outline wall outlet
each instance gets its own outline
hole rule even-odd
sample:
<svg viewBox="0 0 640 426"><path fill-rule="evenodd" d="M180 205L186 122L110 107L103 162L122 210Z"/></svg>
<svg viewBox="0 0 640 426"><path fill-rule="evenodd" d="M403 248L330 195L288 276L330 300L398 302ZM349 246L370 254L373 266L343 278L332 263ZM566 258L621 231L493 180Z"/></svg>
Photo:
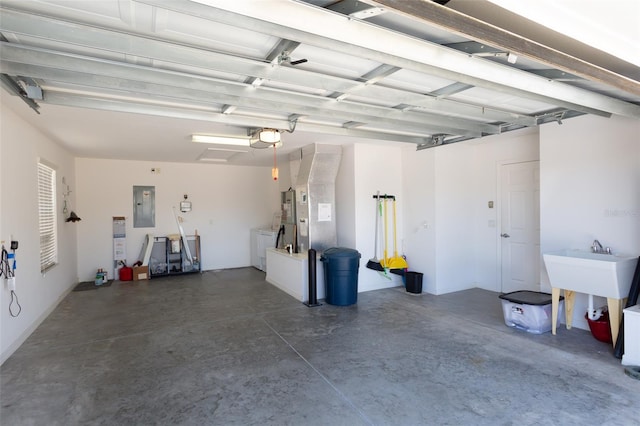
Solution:
<svg viewBox="0 0 640 426"><path fill-rule="evenodd" d="M10 277L6 279L7 283L7 287L9 291L15 291L16 284L16 280L15 277Z"/></svg>

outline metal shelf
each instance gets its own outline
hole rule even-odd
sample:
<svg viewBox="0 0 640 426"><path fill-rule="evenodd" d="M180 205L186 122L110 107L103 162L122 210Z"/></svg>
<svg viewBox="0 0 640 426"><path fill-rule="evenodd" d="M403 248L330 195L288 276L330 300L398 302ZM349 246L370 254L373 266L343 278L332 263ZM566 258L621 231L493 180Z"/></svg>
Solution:
<svg viewBox="0 0 640 426"><path fill-rule="evenodd" d="M154 237L153 247L149 264L149 269L151 278L173 275L201 272L201 259L198 257L200 253L200 235L190 235L186 237L192 257L192 263L187 258L186 251L182 239L178 240L172 240L167 237Z"/></svg>

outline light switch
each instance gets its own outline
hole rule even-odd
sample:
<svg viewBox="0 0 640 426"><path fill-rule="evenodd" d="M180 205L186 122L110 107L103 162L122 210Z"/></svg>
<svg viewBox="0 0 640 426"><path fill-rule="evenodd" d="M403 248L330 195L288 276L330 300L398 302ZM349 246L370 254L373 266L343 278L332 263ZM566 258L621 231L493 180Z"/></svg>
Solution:
<svg viewBox="0 0 640 426"><path fill-rule="evenodd" d="M492 201L488 201L488 208L492 209L493 207L494 209L494 202Z"/></svg>

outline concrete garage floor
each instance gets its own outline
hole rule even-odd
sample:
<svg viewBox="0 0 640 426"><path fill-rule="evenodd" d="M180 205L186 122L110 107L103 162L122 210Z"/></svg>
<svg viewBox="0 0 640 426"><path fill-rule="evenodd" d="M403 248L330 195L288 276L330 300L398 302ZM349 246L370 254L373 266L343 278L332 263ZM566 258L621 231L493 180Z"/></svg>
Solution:
<svg viewBox="0 0 640 426"><path fill-rule="evenodd" d="M308 308L264 281L264 273L250 267L139 282L115 283L109 288L71 293L1 368L1 425L177 425L239 424L302 425L564 425L583 424L629 425L638 423L640 382L625 375L609 345L596 341L587 331L559 329L558 335L533 335L505 327L497 293L476 289L440 296L408 294L399 288L361 293L355 306Z"/></svg>

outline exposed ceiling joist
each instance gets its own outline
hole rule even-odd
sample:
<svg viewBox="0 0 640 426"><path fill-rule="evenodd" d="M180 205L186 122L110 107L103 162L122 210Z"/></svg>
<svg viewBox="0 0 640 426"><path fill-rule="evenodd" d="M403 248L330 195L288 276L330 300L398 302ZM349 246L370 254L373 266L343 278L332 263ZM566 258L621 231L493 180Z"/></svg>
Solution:
<svg viewBox="0 0 640 426"><path fill-rule="evenodd" d="M435 91L431 92L432 95L439 97L444 97L452 95L464 91L475 86L463 83L454 83L444 87Z"/></svg>
<svg viewBox="0 0 640 426"><path fill-rule="evenodd" d="M277 4L260 0L107 0L91 2L0 0L0 71L5 77L2 84L39 92L41 130L60 136L62 144L75 140L82 156L89 155L101 136L92 131L65 133L61 130L62 117L86 114L102 125L103 117L122 118L111 111L147 115L136 118L154 130L170 122L176 131L170 136L155 134L154 143L162 139L166 148L194 133L246 134L247 130L270 126L290 133L278 155L285 155L292 143L309 143L310 138L346 143L344 136L411 143L421 148L444 145L587 114L606 117L616 114L640 118L640 96L522 55L515 62L511 50L481 42L408 13L365 0L277 0ZM254 164L260 153L250 151L227 158L229 164ZM202 156L203 147L186 144L175 154L187 160ZM116 135L109 140L134 138L141 146L150 146L143 135ZM36 98L16 92L24 100L34 102ZM93 152L101 156L108 148L104 147ZM424 2L405 0L416 7ZM136 158L148 158L140 149ZM174 118L158 122L156 117Z"/></svg>
<svg viewBox="0 0 640 426"><path fill-rule="evenodd" d="M431 1L415 0L374 0L382 7L387 8L462 35L478 42L488 44L493 47L527 57L536 61L581 77L609 85L640 96L640 83L628 78L523 37L497 27Z"/></svg>
<svg viewBox="0 0 640 426"><path fill-rule="evenodd" d="M213 122L237 126L246 126L246 120L232 115L217 114L214 110L201 110L180 108L112 99L94 98L68 93L53 93L48 96L48 103L56 105L73 106L83 108L97 109L109 111L133 113L147 115ZM387 133L369 130L338 127L308 122L298 122L296 130L334 135L391 141L421 145L427 138L408 135L404 136L396 133ZM260 120L264 127L287 129L290 123L288 119L282 120L255 117L255 121Z"/></svg>
<svg viewBox="0 0 640 426"><path fill-rule="evenodd" d="M9 10L3 11L2 30L17 32L27 32L32 35L71 44L98 47L128 55L159 59L172 63L244 76L248 72L252 77L243 81L252 85L257 78L278 81L302 86L304 85L341 94L348 94L357 91L359 95L368 97L375 100L382 99L399 104L404 103L421 107L426 111L439 114L450 114L460 117L487 119L498 122L516 120L534 122L532 118L514 111L504 111L442 99L436 104L431 94L420 94L372 84L364 84L360 81L289 67L272 66L271 62L285 49L292 49L300 43L285 39L263 61L231 56L211 51L206 51L161 40L155 40L146 35L140 35L118 31L114 33L105 29L56 20L46 17L29 15L23 12ZM379 73L371 78L389 75L398 70L398 66L380 65ZM227 105L227 113L233 109L234 105Z"/></svg>
<svg viewBox="0 0 640 426"><path fill-rule="evenodd" d="M0 72L18 75L28 70L33 77L114 90L126 90L130 93L142 93L146 95L159 92L171 97L202 102L212 102L275 111L309 114L345 121L363 121L384 125L403 124L406 130L428 134L434 131L464 135L499 134L499 127L450 117L439 117L413 112L405 112L379 106L360 104L348 101L339 102L318 96L287 93L264 87L252 87L243 83L232 84L218 79L183 75L176 72L83 57L79 55L65 55L45 50L16 46L9 44L2 44L3 55L0 61Z"/></svg>
<svg viewBox="0 0 640 426"><path fill-rule="evenodd" d="M553 104L580 112L607 116L612 113L632 117L640 117L640 106L621 101L607 96L548 80L526 72L481 60L447 48L390 31L380 38L380 28L358 20L349 19L335 20L320 9L305 4L286 2L279 6L279 14L271 13L265 2L255 1L227 2L220 3L212 0L198 0L188 5L172 1L140 0L146 3L188 14L196 14L202 18L249 27L257 31L285 38L289 37L298 41L357 56L363 56L383 63L447 78L461 82Z"/></svg>

